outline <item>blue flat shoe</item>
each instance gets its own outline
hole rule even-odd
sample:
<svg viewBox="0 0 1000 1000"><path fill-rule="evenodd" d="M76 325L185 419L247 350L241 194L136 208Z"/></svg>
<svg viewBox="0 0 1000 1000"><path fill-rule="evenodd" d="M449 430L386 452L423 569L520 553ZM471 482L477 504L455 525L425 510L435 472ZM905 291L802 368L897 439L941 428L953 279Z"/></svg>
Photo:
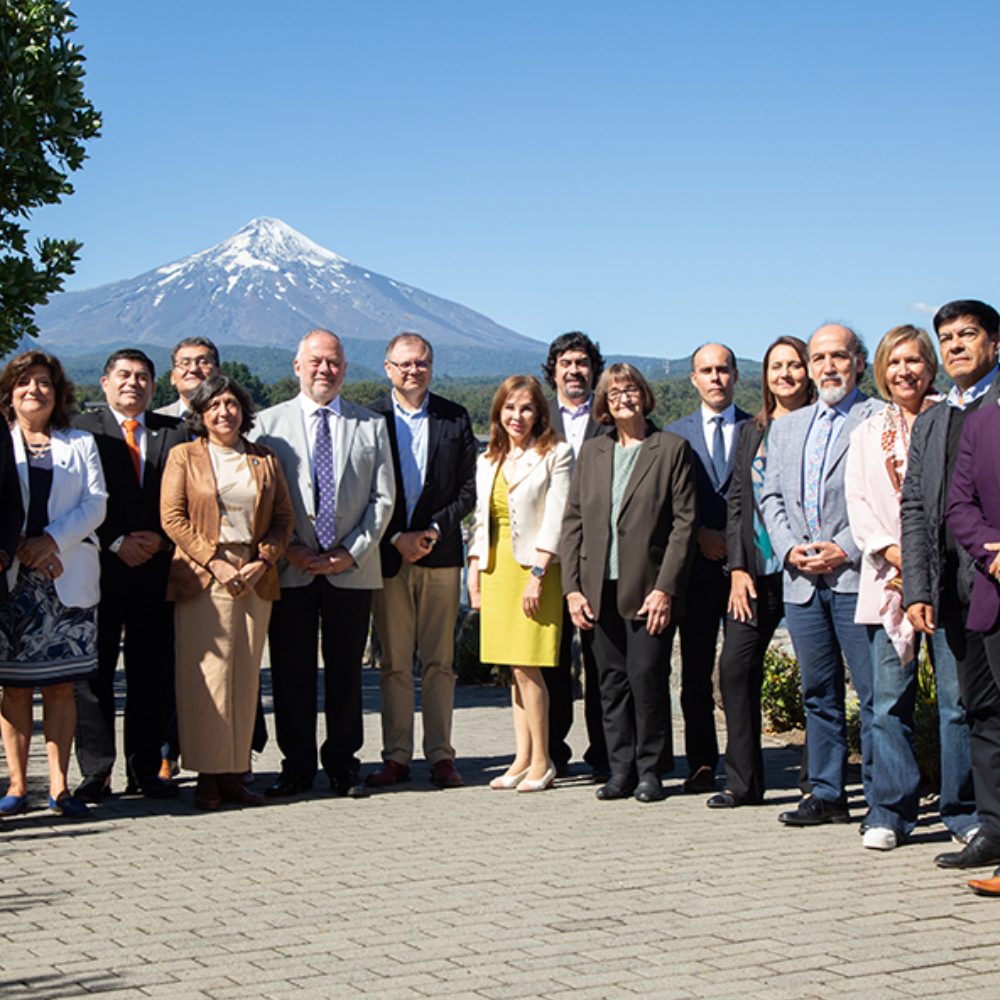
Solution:
<svg viewBox="0 0 1000 1000"><path fill-rule="evenodd" d="M7 795L0 799L0 816L13 816L18 814L27 812L28 806L28 795L19 796Z"/></svg>
<svg viewBox="0 0 1000 1000"><path fill-rule="evenodd" d="M90 815L90 809L86 804L66 791L57 798L49 797L49 811L67 818L84 818Z"/></svg>

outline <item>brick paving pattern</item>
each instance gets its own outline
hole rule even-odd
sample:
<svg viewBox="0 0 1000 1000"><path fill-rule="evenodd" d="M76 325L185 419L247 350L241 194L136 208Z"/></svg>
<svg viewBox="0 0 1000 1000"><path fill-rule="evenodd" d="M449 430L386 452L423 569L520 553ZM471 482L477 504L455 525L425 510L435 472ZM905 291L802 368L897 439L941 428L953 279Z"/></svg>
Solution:
<svg viewBox="0 0 1000 1000"><path fill-rule="evenodd" d="M775 815L797 799L798 754L771 740L766 753L771 789L766 806L719 813L706 810L703 796L680 795L683 759L664 803L598 802L583 769L542 795L491 791L485 783L508 762L513 738L505 690L460 687L454 734L468 788L446 791L432 788L425 763L416 762L413 782L360 801L332 798L321 775L313 795L260 808L201 814L191 804L192 775L184 775L185 794L176 803L114 798L78 824L45 813L40 731L32 751L33 811L0 826L0 996L42 998L89 996L195 998L342 998L484 1000L738 997L783 1000L916 997L993 998L1000 996L1000 905L967 893L964 875L936 870L931 858L948 843L939 826L920 825L912 843L888 854L862 850L856 826L797 830L781 829ZM376 674L366 670L366 766L375 762L379 745ZM260 786L277 770L280 755L272 742L256 764ZM579 701L575 752L583 729Z"/></svg>

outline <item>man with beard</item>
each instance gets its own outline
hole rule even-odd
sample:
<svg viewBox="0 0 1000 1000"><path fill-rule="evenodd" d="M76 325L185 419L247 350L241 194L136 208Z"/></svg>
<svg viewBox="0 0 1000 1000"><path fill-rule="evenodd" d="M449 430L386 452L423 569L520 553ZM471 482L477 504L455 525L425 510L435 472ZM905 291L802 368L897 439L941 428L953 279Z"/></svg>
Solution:
<svg viewBox="0 0 1000 1000"><path fill-rule="evenodd" d="M825 324L809 340L809 371L819 393L817 402L776 421L770 432L762 505L765 524L775 553L782 561L785 615L801 671L808 747L808 776L813 791L795 809L779 814L779 820L789 826L811 826L849 820L846 798L845 661L859 698L861 714L862 778L867 797L871 768L872 670L865 626L854 623L861 555L849 527L844 487L845 458L852 430L883 405L860 392L856 385L866 366L866 351L858 335L843 325Z"/></svg>
<svg viewBox="0 0 1000 1000"><path fill-rule="evenodd" d="M611 431L594 420L591 411L594 386L605 364L598 345L582 332L572 331L561 335L552 342L542 371L550 387L556 391L556 397L550 401L550 423L555 433L569 443L576 459L584 441ZM549 742L550 756L560 776L566 773L572 754L566 739L573 720L572 640L576 631L565 605L558 666L542 671L549 694ZM580 632L581 659L583 664L585 720L589 745L583 756L597 780L603 780L608 772L607 750L604 736L597 669L592 648L593 632Z"/></svg>

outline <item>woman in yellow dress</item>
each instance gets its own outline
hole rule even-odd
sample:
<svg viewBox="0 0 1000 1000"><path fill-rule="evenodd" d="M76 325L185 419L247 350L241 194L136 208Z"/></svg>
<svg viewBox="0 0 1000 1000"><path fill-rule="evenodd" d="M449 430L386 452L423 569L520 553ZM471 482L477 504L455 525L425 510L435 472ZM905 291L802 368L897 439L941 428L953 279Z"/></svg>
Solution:
<svg viewBox="0 0 1000 1000"><path fill-rule="evenodd" d="M468 587L471 607L481 609L481 661L511 665L513 678L512 697L516 754L505 774L492 780L491 787L529 792L549 788L556 773L548 754L548 690L539 669L557 666L562 618L562 597L557 552L573 457L571 447L557 440L549 421L549 409L538 381L532 376L514 374L501 383L492 401L488 449L477 461L477 500L469 558Z"/></svg>

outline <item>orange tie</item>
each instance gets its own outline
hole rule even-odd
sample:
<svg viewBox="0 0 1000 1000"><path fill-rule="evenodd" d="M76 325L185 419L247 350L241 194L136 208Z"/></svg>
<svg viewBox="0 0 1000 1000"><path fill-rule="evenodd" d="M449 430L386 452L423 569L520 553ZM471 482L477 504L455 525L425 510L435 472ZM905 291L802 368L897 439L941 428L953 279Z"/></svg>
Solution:
<svg viewBox="0 0 1000 1000"><path fill-rule="evenodd" d="M122 425L125 432L125 440L140 486L142 481L141 472L141 455L140 450L136 436L136 430L139 425L139 421L132 419L125 419Z"/></svg>

